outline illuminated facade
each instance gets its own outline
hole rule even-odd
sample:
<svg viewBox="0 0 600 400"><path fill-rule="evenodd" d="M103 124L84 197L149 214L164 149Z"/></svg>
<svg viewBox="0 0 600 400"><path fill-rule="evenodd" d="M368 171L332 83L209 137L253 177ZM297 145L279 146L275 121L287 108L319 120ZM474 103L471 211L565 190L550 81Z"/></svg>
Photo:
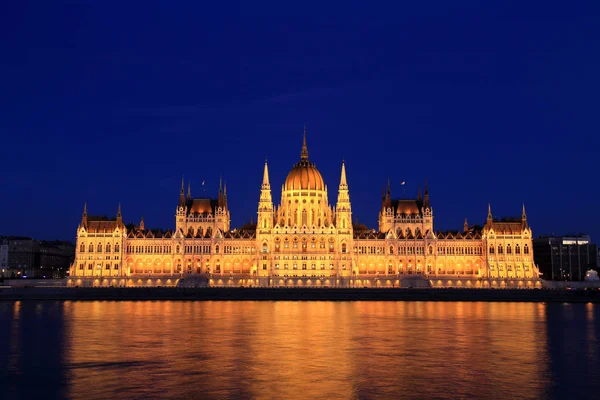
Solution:
<svg viewBox="0 0 600 400"><path fill-rule="evenodd" d="M343 161L335 206L329 204L327 187L315 165L309 159L305 133L299 162L293 167L282 186L281 199L278 206L273 205L268 166L265 162L256 223L231 230L226 188L220 185L217 199L192 197L189 184L186 197L183 181L175 214L175 230L160 231L145 229L143 219L138 227L125 227L119 207L116 219L89 217L85 208L77 233L77 254L70 272L69 285L172 285L183 281L218 286L399 287L408 286L526 287L539 286L539 272L533 262L532 237L524 206L521 218L494 220L490 207L484 227L469 227L466 221L462 232L434 232L434 217L428 187L415 199L393 199L389 185L383 196L379 217L379 230L371 230L352 222L352 211L345 167Z"/></svg>

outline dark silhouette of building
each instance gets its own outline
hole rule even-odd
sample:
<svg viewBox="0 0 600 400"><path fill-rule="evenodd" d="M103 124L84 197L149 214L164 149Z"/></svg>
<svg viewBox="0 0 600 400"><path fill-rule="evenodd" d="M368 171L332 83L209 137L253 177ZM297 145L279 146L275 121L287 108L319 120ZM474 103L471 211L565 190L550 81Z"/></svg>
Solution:
<svg viewBox="0 0 600 400"><path fill-rule="evenodd" d="M44 241L36 240L30 237L22 237L10 236L3 238L3 243L7 243L8 251L7 264L6 268L2 270L2 276L8 278L18 278L22 277L37 278L60 278L64 277L73 261L75 252L74 244L64 241Z"/></svg>
<svg viewBox="0 0 600 400"><path fill-rule="evenodd" d="M567 280L580 281L584 279L587 269L598 269L598 261L597 257L598 251L597 245L591 243L591 238L587 235L572 235L559 237L552 236L540 237L533 240L534 254L534 260L542 274L542 278L546 280Z"/></svg>

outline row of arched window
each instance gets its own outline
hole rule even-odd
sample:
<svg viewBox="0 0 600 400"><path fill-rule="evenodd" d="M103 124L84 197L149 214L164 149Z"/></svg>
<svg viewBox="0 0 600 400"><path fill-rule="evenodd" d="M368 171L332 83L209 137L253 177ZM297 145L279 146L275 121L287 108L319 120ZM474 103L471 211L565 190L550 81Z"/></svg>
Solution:
<svg viewBox="0 0 600 400"><path fill-rule="evenodd" d="M521 254L521 249L519 244L516 244L514 249L514 253L517 254ZM502 245L498 245L497 248L497 254L504 254L504 248ZM506 254L512 254L512 248L510 244L509 243L506 247ZM523 248L523 254L529 254L529 248L527 244L525 244ZM492 245L490 245L489 252L489 254L494 254L495 252L495 247Z"/></svg>
<svg viewBox="0 0 600 400"><path fill-rule="evenodd" d="M111 244L109 243L108 243L103 247L102 243L98 243L96 247L91 243L90 242L87 248L88 248L88 252L94 252L94 249L96 249L96 252L103 252L104 248L105 252L110 253L112 250ZM80 243L79 251L81 252L85 252L86 251L86 247L84 243ZM114 252L120 252L120 247L119 243L115 243L114 248Z"/></svg>

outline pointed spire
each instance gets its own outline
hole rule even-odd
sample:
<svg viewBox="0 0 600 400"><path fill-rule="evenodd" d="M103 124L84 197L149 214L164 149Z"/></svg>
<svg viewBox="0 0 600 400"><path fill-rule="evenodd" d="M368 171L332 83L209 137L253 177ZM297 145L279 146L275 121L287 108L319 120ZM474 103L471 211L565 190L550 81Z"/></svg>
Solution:
<svg viewBox="0 0 600 400"><path fill-rule="evenodd" d="M522 219L525 220L527 219L525 208L525 206L523 202L522 209Z"/></svg>
<svg viewBox="0 0 600 400"><path fill-rule="evenodd" d="M466 232L469 230L469 226L468 224L467 217L465 217L463 228L463 231Z"/></svg>
<svg viewBox="0 0 600 400"><path fill-rule="evenodd" d="M388 176L387 189L386 195L389 196L391 195L391 182L389 177Z"/></svg>
<svg viewBox="0 0 600 400"><path fill-rule="evenodd" d="M84 208L83 210L81 224L82 226L86 226L87 224L87 202L84 203Z"/></svg>
<svg viewBox="0 0 600 400"><path fill-rule="evenodd" d="M184 177L182 174L182 179L180 193L179 206L182 207L185 205L184 184Z"/></svg>
<svg viewBox="0 0 600 400"><path fill-rule="evenodd" d="M491 205L492 204L488 203L488 208L487 221L489 222L493 222L493 217L491 209Z"/></svg>
<svg viewBox="0 0 600 400"><path fill-rule="evenodd" d="M263 180L262 185L265 186L270 186L268 168L268 164L266 158L265 160L263 176Z"/></svg>
<svg viewBox="0 0 600 400"><path fill-rule="evenodd" d="M527 216L526 215L525 206L523 202L522 211L522 224L523 228L528 228Z"/></svg>
<svg viewBox="0 0 600 400"><path fill-rule="evenodd" d="M347 183L345 166L345 162L343 160L342 162L341 171L340 188L343 187L341 186L347 187Z"/></svg>
<svg viewBox="0 0 600 400"><path fill-rule="evenodd" d="M191 199L191 182L188 181L188 188L187 195L187 199Z"/></svg>
<svg viewBox="0 0 600 400"><path fill-rule="evenodd" d="M223 182L222 175L220 176L219 189L219 194L221 194L223 190Z"/></svg>
<svg viewBox="0 0 600 400"><path fill-rule="evenodd" d="M423 203L425 207L431 208L430 203L429 192L427 179L425 182L424 192Z"/></svg>
<svg viewBox="0 0 600 400"><path fill-rule="evenodd" d="M421 189L422 188L418 187L418 195L417 200L421 201L422 200Z"/></svg>
<svg viewBox="0 0 600 400"><path fill-rule="evenodd" d="M305 123L304 128L303 143L301 153L301 159L304 160L308 160L308 152L306 138L306 125Z"/></svg>
<svg viewBox="0 0 600 400"><path fill-rule="evenodd" d="M116 219L118 224L122 224L122 219L121 206L119 202L118 206L117 215Z"/></svg>
<svg viewBox="0 0 600 400"><path fill-rule="evenodd" d="M145 227L144 218L142 214L141 219L139 229L143 231L144 229L145 231Z"/></svg>

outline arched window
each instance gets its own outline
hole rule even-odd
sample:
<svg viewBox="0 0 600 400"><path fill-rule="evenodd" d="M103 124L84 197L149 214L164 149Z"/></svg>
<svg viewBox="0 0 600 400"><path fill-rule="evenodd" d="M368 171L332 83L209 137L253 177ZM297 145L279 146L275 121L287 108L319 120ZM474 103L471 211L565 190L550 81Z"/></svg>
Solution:
<svg viewBox="0 0 600 400"><path fill-rule="evenodd" d="M524 254L529 254L529 248L527 244L525 244L524 247Z"/></svg>
<svg viewBox="0 0 600 400"><path fill-rule="evenodd" d="M176 253L179 253L180 251L180 247L178 244L176 247Z"/></svg>
<svg viewBox="0 0 600 400"><path fill-rule="evenodd" d="M520 248L519 244L516 244L515 249L515 254L520 254Z"/></svg>
<svg viewBox="0 0 600 400"><path fill-rule="evenodd" d="M111 246L109 242L106 246L106 252L111 252Z"/></svg>
<svg viewBox="0 0 600 400"><path fill-rule="evenodd" d="M308 225L307 216L307 212L308 211L304 210L302 212L302 226L306 226Z"/></svg>
<svg viewBox="0 0 600 400"><path fill-rule="evenodd" d="M429 246L428 251L429 255L432 255L433 253L433 247L431 246Z"/></svg>
<svg viewBox="0 0 600 400"><path fill-rule="evenodd" d="M119 252L120 251L120 247L118 243L115 244L115 248L114 250L115 252Z"/></svg>
<svg viewBox="0 0 600 400"><path fill-rule="evenodd" d="M99 243L97 246L97 252L102 252L102 244Z"/></svg>
<svg viewBox="0 0 600 400"><path fill-rule="evenodd" d="M85 247L84 243L81 243L80 246L80 250L78 251L82 252L85 252Z"/></svg>
<svg viewBox="0 0 600 400"><path fill-rule="evenodd" d="M489 254L494 254L494 248L491 244L490 246L489 250Z"/></svg>
<svg viewBox="0 0 600 400"><path fill-rule="evenodd" d="M394 248L395 247L391 246L389 248L389 254L394 254Z"/></svg>
<svg viewBox="0 0 600 400"><path fill-rule="evenodd" d="M503 254L503 249L501 245L498 245L498 254Z"/></svg>
<svg viewBox="0 0 600 400"><path fill-rule="evenodd" d="M208 227L206 231L206 235L210 237L211 235L212 237L212 227Z"/></svg>
<svg viewBox="0 0 600 400"><path fill-rule="evenodd" d="M510 244L508 244L507 247L507 254L512 254L512 249Z"/></svg>
<svg viewBox="0 0 600 400"><path fill-rule="evenodd" d="M411 231L410 228L406 228L406 236L410 236L411 235Z"/></svg>
<svg viewBox="0 0 600 400"><path fill-rule="evenodd" d="M417 236L421 233L420 228L416 227L418 228L415 228L415 235Z"/></svg>
<svg viewBox="0 0 600 400"><path fill-rule="evenodd" d="M220 250L220 246L218 245L216 245L215 248L215 253L216 253L218 254Z"/></svg>
<svg viewBox="0 0 600 400"><path fill-rule="evenodd" d="M267 252L267 243L265 243L267 242L263 243L262 248L262 252L265 253Z"/></svg>
<svg viewBox="0 0 600 400"><path fill-rule="evenodd" d="M342 253L346 253L347 249L347 247L346 243L342 243L341 250Z"/></svg>

